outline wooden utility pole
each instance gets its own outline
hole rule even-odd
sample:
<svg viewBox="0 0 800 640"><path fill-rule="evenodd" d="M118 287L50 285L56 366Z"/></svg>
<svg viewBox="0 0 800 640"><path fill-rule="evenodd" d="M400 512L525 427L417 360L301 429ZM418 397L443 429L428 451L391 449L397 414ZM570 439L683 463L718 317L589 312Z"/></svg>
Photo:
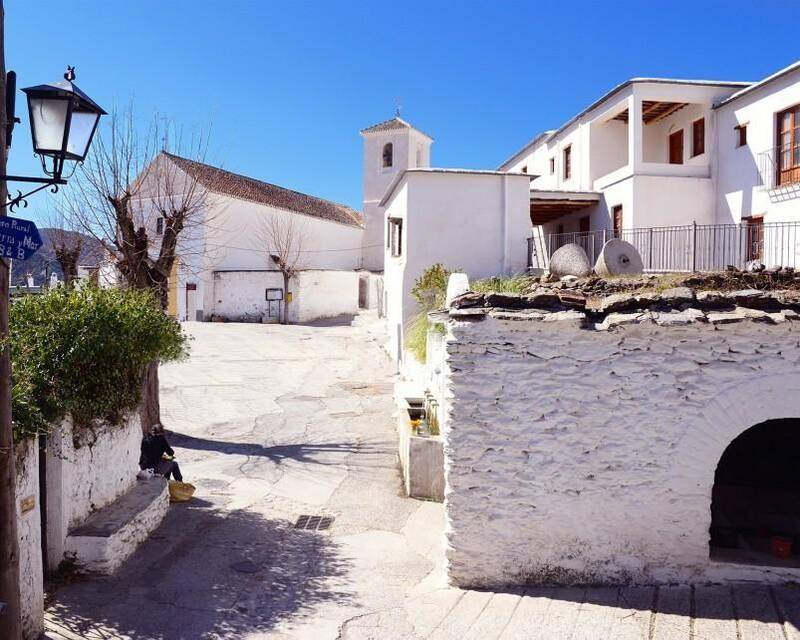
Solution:
<svg viewBox="0 0 800 640"><path fill-rule="evenodd" d="M16 471L11 416L11 371L9 347L6 341L9 327L9 261L0 257L0 338L5 342L0 357L0 604L4 609L0 614L0 639L19 640L21 636L21 624L19 562L15 484ZM4 53L4 10L2 0L0 0L0 175L7 175L6 110L6 75ZM0 216L6 216L7 186L6 180L0 180Z"/></svg>

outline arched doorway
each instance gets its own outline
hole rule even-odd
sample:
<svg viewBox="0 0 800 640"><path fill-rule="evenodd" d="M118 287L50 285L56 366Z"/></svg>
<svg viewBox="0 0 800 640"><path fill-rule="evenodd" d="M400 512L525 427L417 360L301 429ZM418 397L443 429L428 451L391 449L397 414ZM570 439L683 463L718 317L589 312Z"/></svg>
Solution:
<svg viewBox="0 0 800 640"><path fill-rule="evenodd" d="M710 539L710 557L715 560L747 564L800 567L800 419L779 419L765 421L746 430L731 442L722 455L716 469L712 493Z"/></svg>

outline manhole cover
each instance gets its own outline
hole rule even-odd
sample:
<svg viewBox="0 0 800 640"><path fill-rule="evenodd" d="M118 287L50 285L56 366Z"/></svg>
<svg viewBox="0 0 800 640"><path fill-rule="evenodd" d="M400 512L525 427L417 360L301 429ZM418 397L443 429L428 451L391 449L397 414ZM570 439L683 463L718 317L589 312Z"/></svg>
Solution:
<svg viewBox="0 0 800 640"><path fill-rule="evenodd" d="M305 530L320 531L329 529L333 522L334 518L330 517L309 515L301 515L298 518L293 528Z"/></svg>

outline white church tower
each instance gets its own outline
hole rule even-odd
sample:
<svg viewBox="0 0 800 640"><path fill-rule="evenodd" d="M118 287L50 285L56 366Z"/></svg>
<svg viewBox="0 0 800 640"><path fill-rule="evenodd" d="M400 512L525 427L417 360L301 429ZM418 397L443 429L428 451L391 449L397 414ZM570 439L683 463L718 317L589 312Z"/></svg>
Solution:
<svg viewBox="0 0 800 640"><path fill-rule="evenodd" d="M393 118L360 131L364 141L363 190L363 209L365 228L362 246L363 268L373 271L383 271L385 235L384 209L378 206L392 181L406 169L430 167L430 145L434 140L400 118L399 113Z"/></svg>

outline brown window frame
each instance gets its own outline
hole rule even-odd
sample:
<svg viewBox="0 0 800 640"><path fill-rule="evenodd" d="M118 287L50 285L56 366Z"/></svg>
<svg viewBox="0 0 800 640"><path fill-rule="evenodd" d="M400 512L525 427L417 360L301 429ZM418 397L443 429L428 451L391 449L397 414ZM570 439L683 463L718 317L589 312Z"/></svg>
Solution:
<svg viewBox="0 0 800 640"><path fill-rule="evenodd" d="M389 244L390 252L392 257L402 257L402 243L403 218L389 218Z"/></svg>
<svg viewBox="0 0 800 640"><path fill-rule="evenodd" d="M800 183L800 104L796 104L777 114L776 129L776 161L777 167L776 186ZM788 124L785 123L788 115Z"/></svg>
<svg viewBox="0 0 800 640"><path fill-rule="evenodd" d="M747 146L747 124L745 123L734 127L735 134L736 138L736 148Z"/></svg>
<svg viewBox="0 0 800 640"><path fill-rule="evenodd" d="M680 129L669 134L668 139L668 156L669 164L675 164L677 165L684 164L684 129ZM680 158L673 160L672 150L673 152L673 140L679 140L680 140L679 148L680 150Z"/></svg>
<svg viewBox="0 0 800 640"><path fill-rule="evenodd" d="M554 175L555 174L556 166L556 161L555 157L550 157L549 160L550 175Z"/></svg>
<svg viewBox="0 0 800 640"><path fill-rule="evenodd" d="M527 165L523 165L520 170L521 172L527 174L528 172L528 167Z"/></svg>
<svg viewBox="0 0 800 640"><path fill-rule="evenodd" d="M703 117L692 122L692 155L689 157L695 157L705 153L705 120Z"/></svg>
<svg viewBox="0 0 800 640"><path fill-rule="evenodd" d="M562 153L563 171L562 175L564 180L569 180L572 176L572 162L571 164L572 156L572 145L568 145L563 148Z"/></svg>

